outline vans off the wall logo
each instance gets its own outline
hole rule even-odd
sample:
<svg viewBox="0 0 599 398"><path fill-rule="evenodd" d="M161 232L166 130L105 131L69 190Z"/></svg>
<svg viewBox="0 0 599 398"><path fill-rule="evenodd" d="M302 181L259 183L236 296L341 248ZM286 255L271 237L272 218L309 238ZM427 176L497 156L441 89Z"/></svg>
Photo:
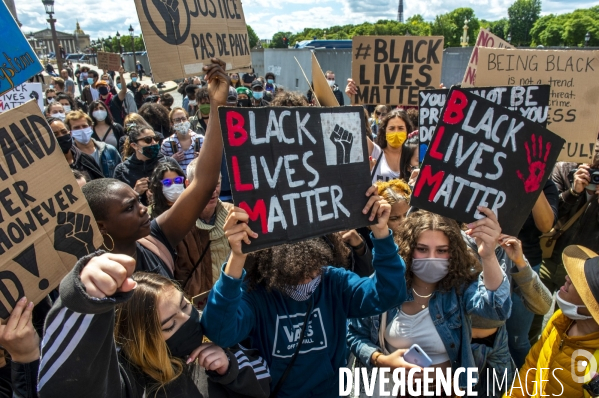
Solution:
<svg viewBox="0 0 599 398"><path fill-rule="evenodd" d="M156 9L162 18L162 21L154 21L148 6L148 0L141 1L143 7L144 13L151 27L157 35L165 42L172 45L178 45L184 43L190 31L191 20L189 8L186 0L178 1L180 0L152 0L151 3ZM185 29L181 34L181 13L185 20ZM165 33L156 24L165 25ZM180 4L183 3L185 10L182 14Z"/></svg>
<svg viewBox="0 0 599 398"><path fill-rule="evenodd" d="M273 357L284 358L288 358L292 357L299 341L303 324L305 313L298 313L291 315L277 316L275 334L275 340L273 346ZM308 325L306 329L300 355L312 351L327 349L327 339L322 320L320 309L316 308L312 312L309 318Z"/></svg>

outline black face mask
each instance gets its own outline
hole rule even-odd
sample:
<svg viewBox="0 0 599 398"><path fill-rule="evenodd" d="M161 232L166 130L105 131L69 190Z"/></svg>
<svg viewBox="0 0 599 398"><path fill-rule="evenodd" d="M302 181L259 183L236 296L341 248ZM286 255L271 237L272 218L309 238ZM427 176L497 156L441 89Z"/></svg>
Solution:
<svg viewBox="0 0 599 398"><path fill-rule="evenodd" d="M57 138L58 143L63 153L64 154L68 153L71 148L72 148L73 144L73 140L71 135L70 134L66 134Z"/></svg>
<svg viewBox="0 0 599 398"><path fill-rule="evenodd" d="M107 95L109 93L109 89L106 87L103 86L98 89L98 90L101 95Z"/></svg>
<svg viewBox="0 0 599 398"><path fill-rule="evenodd" d="M251 100L249 99L242 99L237 101L238 107L250 107L251 105Z"/></svg>
<svg viewBox="0 0 599 398"><path fill-rule="evenodd" d="M168 339L166 341L167 346L172 356L180 358L184 358L192 353L192 351L202 344L203 336L203 331L201 326L199 313L196 308L192 308L190 318Z"/></svg>

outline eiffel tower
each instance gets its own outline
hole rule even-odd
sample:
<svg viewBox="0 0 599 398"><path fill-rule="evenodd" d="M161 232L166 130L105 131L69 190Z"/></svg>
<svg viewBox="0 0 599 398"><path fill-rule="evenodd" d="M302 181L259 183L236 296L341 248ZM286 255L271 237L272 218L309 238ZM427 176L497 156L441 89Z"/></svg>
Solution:
<svg viewBox="0 0 599 398"><path fill-rule="evenodd" d="M397 21L402 23L404 22L403 9L403 0L399 0L398 11L397 17Z"/></svg>

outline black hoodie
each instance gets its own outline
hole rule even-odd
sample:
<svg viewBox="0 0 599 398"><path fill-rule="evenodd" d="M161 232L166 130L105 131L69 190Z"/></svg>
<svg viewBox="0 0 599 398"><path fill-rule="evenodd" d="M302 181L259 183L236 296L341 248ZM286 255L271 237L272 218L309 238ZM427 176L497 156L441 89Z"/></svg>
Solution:
<svg viewBox="0 0 599 398"><path fill-rule="evenodd" d="M114 175L113 177L127 184L133 188L138 180L145 177L150 178L155 168L159 162L168 161L175 163L173 164L178 164L173 158L164 156L161 152L156 158L145 161L140 160L134 155L129 157L115 168ZM148 204L147 192L140 196L142 203L147 206Z"/></svg>
<svg viewBox="0 0 599 398"><path fill-rule="evenodd" d="M93 157L83 152L73 145L71 149L71 152L74 160L70 167L79 171L87 175L90 180L105 178L100 168Z"/></svg>

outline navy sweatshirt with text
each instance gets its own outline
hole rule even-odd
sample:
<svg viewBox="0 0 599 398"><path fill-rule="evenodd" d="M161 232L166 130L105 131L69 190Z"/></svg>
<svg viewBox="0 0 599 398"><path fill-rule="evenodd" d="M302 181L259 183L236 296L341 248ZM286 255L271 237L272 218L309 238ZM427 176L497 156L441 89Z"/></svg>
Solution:
<svg viewBox="0 0 599 398"><path fill-rule="evenodd" d="M382 313L401 304L406 299L405 266L391 235L382 239L374 239L373 259L374 275L369 278L361 278L352 272L340 268L328 267L324 270L321 282L309 300L299 302L275 290L267 292L263 287L247 292L243 283L244 273L241 279L234 279L223 272L211 291L201 321L206 336L216 344L225 347L231 346L249 337L252 345L268 363L272 379L271 388L275 386L293 356L307 309L313 298L314 304L300 353L278 396L282 397L339 397L339 368L346 366L347 351L346 338L346 322L348 318L359 318Z"/></svg>

